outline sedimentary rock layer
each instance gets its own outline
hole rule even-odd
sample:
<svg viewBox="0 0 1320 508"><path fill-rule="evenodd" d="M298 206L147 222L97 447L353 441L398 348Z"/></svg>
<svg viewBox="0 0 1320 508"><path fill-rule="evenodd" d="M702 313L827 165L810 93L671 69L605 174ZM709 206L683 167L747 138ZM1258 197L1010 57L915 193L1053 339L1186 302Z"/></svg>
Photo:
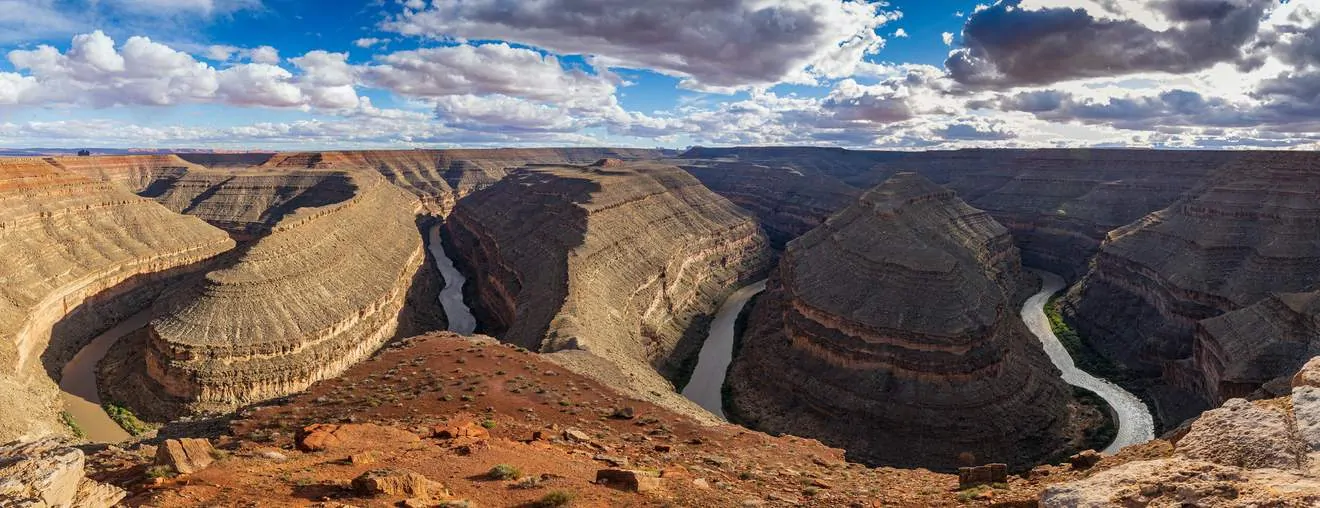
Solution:
<svg viewBox="0 0 1320 508"><path fill-rule="evenodd" d="M176 215L157 203L134 195L122 185L83 177L44 159L0 159L0 298L0 399L6 402L6 410L0 413L0 440L58 432L56 387L47 372L58 372L59 365L43 365L43 359L56 363L81 347L87 340L149 304L160 283L180 270L213 257L235 245L224 232L195 218ZM80 158L84 169L93 167L97 158ZM120 158L109 158L108 166L114 168Z"/></svg>
<svg viewBox="0 0 1320 508"><path fill-rule="evenodd" d="M127 187L135 192L143 192L156 181L173 179L198 166L174 155L129 155L123 156L73 157L56 157L44 159L47 163L93 179L116 182Z"/></svg>
<svg viewBox="0 0 1320 508"><path fill-rule="evenodd" d="M869 189L898 172L913 171L954 190L968 203L989 213L1012 232L1027 264L1060 273L1073 282L1086 272L1088 263L1108 232L1171 204L1239 155L1232 152L1213 152L1089 149L1057 150L967 150L900 153L855 151L827 148L777 148L697 148L684 153L692 165L716 165L737 175L707 171L697 175L714 190L745 206L773 207L802 200L795 187L784 189L759 184L770 179L766 174L777 168L782 179L794 174L835 179L859 189ZM779 222L757 211L768 227ZM759 196L752 201L745 194Z"/></svg>
<svg viewBox="0 0 1320 508"><path fill-rule="evenodd" d="M1193 355L1183 371L1201 374L1186 380L1213 402L1251 395L1263 385L1287 376L1308 358L1320 355L1320 292L1273 294L1247 307L1198 322L1193 336Z"/></svg>
<svg viewBox="0 0 1320 508"><path fill-rule="evenodd" d="M703 315L712 314L726 293L764 273L771 257L767 242L753 218L676 167L649 163L619 163L592 167L541 167L520 169L494 185L461 200L445 226L457 262L469 275L471 298L483 329L507 341L540 351L582 350L632 377L631 391L651 400L650 391L673 396L673 388L655 373L674 374L682 361L699 350ZM566 354L581 366L592 362L573 354Z"/></svg>
<svg viewBox="0 0 1320 508"><path fill-rule="evenodd" d="M139 363L112 383L119 395L150 414L160 416L230 410L237 406L295 392L318 380L332 376L365 357L395 334L408 291L425 257L416 219L420 205L417 199L370 172L340 173L354 188L350 198L340 202L296 210L282 218L269 232L232 260L230 266L207 274L201 282L181 287L162 296L152 311L155 317L145 332L145 349ZM157 398L143 403L143 389Z"/></svg>
<svg viewBox="0 0 1320 508"><path fill-rule="evenodd" d="M949 469L958 465L960 453L972 453L978 461L1002 461L1016 467L1028 466L1062 446L1068 396L1057 372L1016 315L1016 296L1024 286L1018 253L1006 229L982 211L970 207L948 191L913 173L900 173L789 246L753 312L729 380L735 416L758 429L809 436L848 450L850 456L872 463Z"/></svg>
<svg viewBox="0 0 1320 508"><path fill-rule="evenodd" d="M1192 355L1200 321L1243 309L1279 293L1311 292L1320 289L1320 243L1315 242L1320 228L1320 154L1300 153L1249 153L1223 169L1196 191L1171 206L1111 232L1084 279L1068 295L1065 309L1084 334L1106 353L1131 368L1162 374L1169 384L1198 393L1210 403L1219 403L1225 394L1241 392L1242 386L1216 387L1197 379L1212 372L1213 382L1261 382L1265 380L1222 378L1224 372L1245 373L1262 367L1251 362L1272 362L1269 355L1219 356L1219 352L1243 352L1252 348L1280 346L1290 340L1283 336L1234 333L1230 331L1254 313L1278 314L1284 302L1270 303L1229 320L1208 323L1200 336L1215 343L1204 345L1199 359ZM1297 358L1283 369L1297 368L1303 358ZM1202 366L1195 361L1213 362Z"/></svg>
<svg viewBox="0 0 1320 508"><path fill-rule="evenodd" d="M538 148L534 149L503 149L473 150L469 149L321 152L310 152L277 154L263 165L268 167L337 168L367 168L379 172L393 183L408 190L434 206L440 214L447 214L456 199L497 182L511 170L527 164L587 164L606 157L625 159L654 159L660 157L660 152L655 150L596 148Z"/></svg>
<svg viewBox="0 0 1320 508"><path fill-rule="evenodd" d="M745 163L731 163L712 161L696 161L683 165L684 170L696 177L707 187L754 214L759 220L772 244L781 249L787 242L804 234L818 225L831 215L849 205L863 192L824 174L803 172L792 167Z"/></svg>
<svg viewBox="0 0 1320 508"><path fill-rule="evenodd" d="M168 181L152 186L160 193L147 195L175 212L195 216L228 231L250 235L265 234L287 215L300 209L320 207L349 200L357 189L348 173L343 171L273 170L258 169L236 170L212 170L194 169Z"/></svg>

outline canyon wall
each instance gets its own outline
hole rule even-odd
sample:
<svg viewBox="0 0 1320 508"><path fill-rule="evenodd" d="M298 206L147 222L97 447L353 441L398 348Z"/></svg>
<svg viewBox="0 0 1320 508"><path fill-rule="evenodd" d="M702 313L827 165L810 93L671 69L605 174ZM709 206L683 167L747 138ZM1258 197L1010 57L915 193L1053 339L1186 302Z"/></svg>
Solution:
<svg viewBox="0 0 1320 508"><path fill-rule="evenodd" d="M617 148L536 148L524 149L502 148L496 149L389 150L283 153L274 155L264 166L283 168L297 167L310 168L367 168L379 172L391 182L415 194L429 204L441 215L446 215L453 207L456 200L502 179L510 170L529 164L587 164L606 157L633 160L660 158L661 154L658 150Z"/></svg>
<svg viewBox="0 0 1320 508"><path fill-rule="evenodd" d="M125 186L135 192L143 192L158 180L167 180L178 177L188 170L199 167L175 155L126 155L120 156L76 157L53 157L44 159L47 163L96 180L111 181Z"/></svg>
<svg viewBox="0 0 1320 508"><path fill-rule="evenodd" d="M825 174L803 172L795 168L782 166L774 167L761 164L708 161L692 161L682 165L683 169L697 178L708 188L755 215L775 248L782 249L787 242L804 234L817 226L831 215L849 205L861 195L862 191Z"/></svg>
<svg viewBox="0 0 1320 508"><path fill-rule="evenodd" d="M249 235L266 234L287 215L300 209L320 207L349 200L357 189L350 174L344 171L306 170L281 171L260 169L224 170L195 169L152 186L159 194L147 195L175 212L195 216L227 231Z"/></svg>
<svg viewBox="0 0 1320 508"><path fill-rule="evenodd" d="M228 259L228 266L208 273L203 280L173 289L157 300L150 325L130 340L133 355L102 371L102 391L153 418L168 418L186 414L230 411L238 406L296 392L317 381L334 375L370 354L395 335L412 285L426 257L418 227L419 200L370 171L331 172L324 177L325 181L347 179L335 185L350 185L353 190L344 201L293 210L283 216L269 232ZM295 181L307 176L294 172Z"/></svg>
<svg viewBox="0 0 1320 508"><path fill-rule="evenodd" d="M520 346L544 352L564 351L557 358L600 377L608 370L619 375L613 380L635 395L693 409L658 373L676 377L699 349L705 330L704 317L713 313L727 293L763 274L771 261L767 241L753 218L675 166L611 161L598 166L526 167L460 201L446 223L447 248L469 277L469 299L483 331Z"/></svg>
<svg viewBox="0 0 1320 508"><path fill-rule="evenodd" d="M685 165L709 168L693 172L715 191L756 212L772 233L796 231L808 221L775 215L783 213L808 218L832 206L843 191L833 182L843 182L860 191L876 186L898 172L911 171L956 191L964 201L989 213L1012 232L1025 263L1059 273L1071 282L1081 278L1108 232L1168 206L1240 155L1233 152L1133 150L1115 149L973 150L917 152L887 152L853 151L832 148L766 147L762 148L695 148L683 154ZM803 195L802 187L775 185L798 176L829 181L812 181L812 195Z"/></svg>
<svg viewBox="0 0 1320 508"><path fill-rule="evenodd" d="M1019 255L1006 228L946 190L913 173L899 173L789 246L750 315L741 350L730 371L731 415L757 429L812 437L847 450L850 456L867 463L945 469L959 466L959 454L972 453L978 462L1003 462L1021 468L1062 449L1070 395L1056 371L1018 316L1016 305L1032 285L1021 275Z"/></svg>
<svg viewBox="0 0 1320 508"><path fill-rule="evenodd" d="M91 338L150 304L155 294L179 273L234 247L227 234L195 218L178 215L158 204L131 194L125 186L76 174L51 159L0 159L0 279L0 367L0 399L5 401L7 410L0 414L0 441L65 431L56 415L60 408L52 378L66 360ZM78 170L83 173L137 175L140 168L116 157L106 158L106 168L95 170L97 158L78 158Z"/></svg>
<svg viewBox="0 0 1320 508"><path fill-rule="evenodd" d="M1320 155L1306 152L1280 153L1258 152L1242 155L1179 202L1110 233L1093 262L1091 270L1067 296L1065 310L1086 336L1110 357L1135 370L1162 377L1167 387L1177 390L1156 403L1199 395L1203 403L1217 403L1248 388L1241 384L1259 384L1269 379L1248 372L1265 367L1252 362L1278 363L1266 352L1243 356L1228 354L1256 348L1281 347L1289 338L1264 334L1275 327L1261 328L1250 334L1233 332L1242 323L1266 314L1287 315L1288 302L1297 301L1296 296L1277 298L1280 293L1302 293L1320 290L1320 243L1315 242L1320 226ZM1300 365L1301 356L1270 369L1269 377L1281 376ZM1220 321L1202 321L1241 310L1270 298L1278 300ZM1191 414L1165 412L1166 421L1174 423Z"/></svg>

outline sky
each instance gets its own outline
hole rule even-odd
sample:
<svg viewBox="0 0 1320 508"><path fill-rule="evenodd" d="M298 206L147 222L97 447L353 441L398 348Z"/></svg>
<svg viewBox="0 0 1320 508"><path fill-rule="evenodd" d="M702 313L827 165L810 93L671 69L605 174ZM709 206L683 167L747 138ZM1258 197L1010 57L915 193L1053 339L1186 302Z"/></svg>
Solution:
<svg viewBox="0 0 1320 508"><path fill-rule="evenodd" d="M1320 128L1320 0L890 0L366 0L0 0L0 147L204 148L242 150L519 146L662 146L801 145L898 150L992 147L1118 147L1258 149L1317 149Z"/></svg>

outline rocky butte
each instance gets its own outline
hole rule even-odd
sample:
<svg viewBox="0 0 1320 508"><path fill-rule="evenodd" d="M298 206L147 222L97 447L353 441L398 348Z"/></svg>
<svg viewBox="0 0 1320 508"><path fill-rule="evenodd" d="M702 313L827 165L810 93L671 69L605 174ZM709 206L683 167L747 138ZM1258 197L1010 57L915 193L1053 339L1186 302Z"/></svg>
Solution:
<svg viewBox="0 0 1320 508"><path fill-rule="evenodd" d="M732 413L752 427L771 432L810 436L847 450L852 458L872 463L950 469L958 466L961 453L1023 469L1064 448L1070 392L1015 312L1021 291L1032 283L1021 274L1018 253L1007 230L982 211L970 207L951 192L914 173L899 173L812 231L790 243L751 315L730 379Z"/></svg>
<svg viewBox="0 0 1320 508"><path fill-rule="evenodd" d="M705 322L728 293L765 272L771 257L767 241L753 217L701 185L698 180L674 166L645 162L629 163L608 158L590 166L540 166L517 170L496 184L463 198L445 224L453 255L471 283L470 301L485 332L526 348L556 355L558 359L644 398L660 397L679 407L693 408L664 378L675 379L699 350Z"/></svg>

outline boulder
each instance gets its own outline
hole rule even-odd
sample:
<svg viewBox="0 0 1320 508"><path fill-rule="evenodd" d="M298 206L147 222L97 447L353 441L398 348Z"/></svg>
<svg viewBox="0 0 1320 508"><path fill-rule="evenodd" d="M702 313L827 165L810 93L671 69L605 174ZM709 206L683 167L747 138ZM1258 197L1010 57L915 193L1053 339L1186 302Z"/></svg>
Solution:
<svg viewBox="0 0 1320 508"><path fill-rule="evenodd" d="M996 463L979 466L965 467L959 468L958 472L959 476L959 488L963 489L979 485L1007 482L1008 472L1007 465L1002 463Z"/></svg>
<svg viewBox="0 0 1320 508"><path fill-rule="evenodd" d="M181 474L192 474L205 468L214 462L214 449L208 440L197 438L184 438L180 439L168 439L156 449L155 464L172 467L175 472Z"/></svg>
<svg viewBox="0 0 1320 508"><path fill-rule="evenodd" d="M436 427L433 432L433 437L441 439L457 439L461 438L482 439L489 437L489 433L486 429L475 423L471 422L467 422L462 424L445 427Z"/></svg>
<svg viewBox="0 0 1320 508"><path fill-rule="evenodd" d="M1094 450L1085 450L1069 457L1068 461L1074 470L1084 470L1089 469L1102 460L1104 456Z"/></svg>
<svg viewBox="0 0 1320 508"><path fill-rule="evenodd" d="M364 496L381 496L419 498L447 498L451 493L441 484L412 471L404 469L375 469L366 472L352 480L351 484L357 493Z"/></svg>
<svg viewBox="0 0 1320 508"><path fill-rule="evenodd" d="M1320 356L1316 356L1307 361L1299 371L1293 376L1291 385L1294 387L1307 386L1320 388Z"/></svg>
<svg viewBox="0 0 1320 508"><path fill-rule="evenodd" d="M30 442L13 442L0 446L0 507L50 507L54 508L77 507L99 508L112 506L126 496L126 492L116 487L99 483L85 478L84 466L85 457L82 451L69 445L59 438L52 437Z"/></svg>
<svg viewBox="0 0 1320 508"><path fill-rule="evenodd" d="M640 471L621 469L603 469L597 471L596 483L607 485L624 490L642 493L654 491L661 488L662 481L660 477L652 476Z"/></svg>

